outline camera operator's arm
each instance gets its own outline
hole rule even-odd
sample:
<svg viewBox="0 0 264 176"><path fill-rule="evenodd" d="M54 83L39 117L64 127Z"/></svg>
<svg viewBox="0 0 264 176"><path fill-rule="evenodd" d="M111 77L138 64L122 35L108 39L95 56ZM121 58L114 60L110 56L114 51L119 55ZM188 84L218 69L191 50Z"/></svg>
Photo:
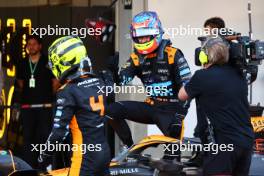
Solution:
<svg viewBox="0 0 264 176"><path fill-rule="evenodd" d="M134 76L136 76L137 68L138 64L137 67L134 62L131 57L130 57L128 61L123 65L119 74L119 81L118 81L120 85L125 85L129 83L129 82L133 80Z"/></svg>
<svg viewBox="0 0 264 176"><path fill-rule="evenodd" d="M182 101L185 101L189 99L189 97L184 87L185 86L182 86L178 94L178 98Z"/></svg>
<svg viewBox="0 0 264 176"><path fill-rule="evenodd" d="M204 73L202 73L202 69L198 71L197 70L191 79L186 85L181 88L179 92L178 97L182 101L199 97L205 90L203 83ZM199 137L201 140L203 144L208 142L207 138L208 136L208 124L205 113L203 107L200 106L196 98L196 103L197 121L197 125L195 129L195 137Z"/></svg>
<svg viewBox="0 0 264 176"><path fill-rule="evenodd" d="M195 73L188 83L184 86L182 86L178 94L178 98L183 101L190 99L194 99L192 98L199 96L202 92L203 91L202 84L202 76L201 71L203 70L199 70L195 72Z"/></svg>

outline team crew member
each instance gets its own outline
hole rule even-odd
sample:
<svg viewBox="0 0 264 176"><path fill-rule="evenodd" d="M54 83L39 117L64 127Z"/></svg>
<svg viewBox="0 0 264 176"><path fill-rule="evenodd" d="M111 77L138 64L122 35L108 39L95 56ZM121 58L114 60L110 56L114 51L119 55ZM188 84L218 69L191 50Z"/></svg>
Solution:
<svg viewBox="0 0 264 176"><path fill-rule="evenodd" d="M27 43L26 47L28 52L28 58L22 61L18 66L17 75L16 79L21 93L21 104L30 104L28 105L37 104L49 104L53 103L55 90L59 82L57 81L48 67L48 58L41 53L42 46L41 41L37 36L28 36ZM23 155L23 159L28 163L34 168L37 168L37 163L38 153L30 150L32 150L32 144L40 144L45 142L51 130L52 126L52 108L39 108L37 109L22 109L20 117L22 121L24 146Z"/></svg>
<svg viewBox="0 0 264 176"><path fill-rule="evenodd" d="M108 174L108 167L110 159L110 151L104 133L104 123L103 123L106 99L104 94L97 94L100 92L98 87L105 86L104 81L96 77L92 73L91 62L87 55L83 42L78 38L72 36L68 36L57 39L50 47L49 52L50 67L53 73L63 84L57 94L57 100L56 111L53 128L46 145L50 145L62 142L68 134L69 128L72 135L72 142L74 146L79 145L79 150L73 150L71 161L71 165L69 173L70 176L102 176ZM41 163L45 163L45 160L52 152L46 151L40 155L39 160Z"/></svg>
<svg viewBox="0 0 264 176"><path fill-rule="evenodd" d="M204 175L222 175L243 176L247 176L248 174L251 161L251 156L254 138L254 135L250 121L249 108L249 104L247 98L248 89L247 88L247 83L244 77L228 64L229 50L227 46L221 38L217 38L209 37L203 46L200 55L200 62L204 65L204 69L196 71L189 83L186 84L179 92L179 99L184 100L196 98L207 119L210 129L210 141L220 145L222 144L231 145L234 151L220 151L216 154L209 152L205 154L203 166Z"/></svg>
<svg viewBox="0 0 264 176"><path fill-rule="evenodd" d="M190 69L183 54L180 49L172 47L170 40L162 40L163 31L160 20L155 12L144 11L134 17L131 26L131 35L134 42L134 51L126 63L122 68L119 74L119 82L121 85L125 85L132 81L135 76L139 77L144 85L148 90L152 90L149 96L145 102L129 101L122 101L111 104L107 110L107 114L114 119L111 124L125 145L124 153L133 143L131 132L125 120L126 119L147 124L156 124L163 133L167 136L178 138L181 136L182 124L183 119L187 112L190 104L186 101L180 101L177 96L179 88L188 82L191 76ZM118 160L118 157L113 160Z"/></svg>
<svg viewBox="0 0 264 176"><path fill-rule="evenodd" d="M206 142L207 138L207 134L203 131L205 131L207 127L207 121L203 114L202 109L200 109L200 106L196 101L197 122L197 126L195 127L194 134L195 137L199 137L201 139L202 143ZM214 32L219 31L225 28L225 24L224 20L220 17L212 17L208 19L204 22L203 28L204 26L204 30L209 30L211 35L217 35L219 34Z"/></svg>

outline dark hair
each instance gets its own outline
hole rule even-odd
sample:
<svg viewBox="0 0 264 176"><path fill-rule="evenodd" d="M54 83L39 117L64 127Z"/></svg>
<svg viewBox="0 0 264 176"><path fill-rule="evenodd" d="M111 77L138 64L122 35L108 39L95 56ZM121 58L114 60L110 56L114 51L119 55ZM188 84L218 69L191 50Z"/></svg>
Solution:
<svg viewBox="0 0 264 176"><path fill-rule="evenodd" d="M225 28L225 23L223 19L219 17L214 17L207 19L204 24L204 27L209 26L212 28L219 28L217 29Z"/></svg>
<svg viewBox="0 0 264 176"><path fill-rule="evenodd" d="M26 43L28 43L28 41L32 39L36 40L39 44L42 44L42 41L39 36L35 35L29 35L26 40Z"/></svg>

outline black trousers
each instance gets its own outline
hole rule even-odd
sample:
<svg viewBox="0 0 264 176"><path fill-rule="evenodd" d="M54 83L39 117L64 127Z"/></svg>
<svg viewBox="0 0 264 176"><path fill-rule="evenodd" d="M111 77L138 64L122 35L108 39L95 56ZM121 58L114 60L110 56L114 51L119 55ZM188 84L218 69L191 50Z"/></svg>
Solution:
<svg viewBox="0 0 264 176"><path fill-rule="evenodd" d="M252 149L243 148L238 146L234 145L234 150L232 151L220 151L216 154L214 154L210 152L206 152L203 162L203 171L205 176L225 175L226 176L248 176L251 162L252 150Z"/></svg>
<svg viewBox="0 0 264 176"><path fill-rule="evenodd" d="M35 151L31 151L34 149L33 148L32 144L45 144L46 141L51 131L53 122L52 113L52 109L50 108L42 109L38 108L40 109L22 109L21 112L21 119L23 130L23 159L34 168L36 169L38 165L38 163L37 159L39 155L39 152Z"/></svg>
<svg viewBox="0 0 264 176"><path fill-rule="evenodd" d="M179 138L181 134L182 128L182 121L188 110L183 109L178 103L163 103L151 105L147 103L143 102L129 101L120 101L122 102L117 102L110 104L105 113L112 118L114 119L109 121L110 124L116 132L124 144L130 147L133 143L131 132L128 125L125 120L126 119L136 122L147 124L156 124L163 133L165 135L170 137Z"/></svg>

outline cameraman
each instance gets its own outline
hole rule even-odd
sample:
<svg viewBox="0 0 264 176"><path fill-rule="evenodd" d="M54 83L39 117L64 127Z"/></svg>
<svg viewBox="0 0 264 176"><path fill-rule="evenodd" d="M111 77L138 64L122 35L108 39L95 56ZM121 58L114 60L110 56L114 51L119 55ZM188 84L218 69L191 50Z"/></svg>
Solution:
<svg viewBox="0 0 264 176"><path fill-rule="evenodd" d="M195 72L189 83L180 89L178 96L181 101L195 98L203 111L206 118L210 123L209 125L211 130L209 135L212 140L207 142L213 142L219 145L224 144L232 144L233 148L232 152L221 150L216 154L212 154L212 152L207 152L204 157L203 167L204 175L240 175L238 176L248 175L251 160L251 156L254 138L253 130L250 122L249 105L247 98L248 91L246 80L234 69L228 64L229 54L228 48L223 40L219 38L208 37L201 49L200 57L199 58L204 68Z"/></svg>
<svg viewBox="0 0 264 176"><path fill-rule="evenodd" d="M202 143L206 141L207 136L204 132L208 126L207 123L204 113L200 107L200 106L196 100L195 104L196 103L197 121L197 125L194 130L194 137L198 137L201 139ZM212 35L216 35L216 32L221 30L225 28L225 24L224 20L220 17L211 17L205 21L203 26L205 31L207 31L207 33ZM200 65L200 63L198 57L198 55L195 61L196 65ZM198 54L200 51L200 46L197 52Z"/></svg>

